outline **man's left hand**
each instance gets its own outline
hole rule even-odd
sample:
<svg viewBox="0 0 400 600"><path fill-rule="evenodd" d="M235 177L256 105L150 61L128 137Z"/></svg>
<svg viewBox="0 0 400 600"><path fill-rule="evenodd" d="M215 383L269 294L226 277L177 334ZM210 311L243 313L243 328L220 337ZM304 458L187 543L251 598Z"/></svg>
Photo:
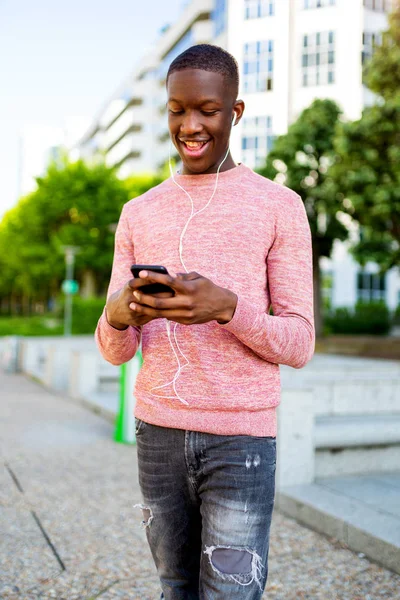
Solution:
<svg viewBox="0 0 400 600"><path fill-rule="evenodd" d="M229 290L216 285L209 279L193 271L188 273L179 273L175 275L172 271L167 275L143 270L138 274L144 284L159 283L169 286L175 293L174 297L164 298L142 293L139 289L134 292L130 308L141 314L151 316L155 318L163 318L183 324L188 325L205 323L216 319L221 324L231 321L236 307L237 296Z"/></svg>

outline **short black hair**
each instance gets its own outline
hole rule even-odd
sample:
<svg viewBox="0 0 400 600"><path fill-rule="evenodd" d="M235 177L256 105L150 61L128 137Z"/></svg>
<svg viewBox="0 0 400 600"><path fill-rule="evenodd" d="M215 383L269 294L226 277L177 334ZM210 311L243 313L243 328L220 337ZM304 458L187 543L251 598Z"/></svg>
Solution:
<svg viewBox="0 0 400 600"><path fill-rule="evenodd" d="M235 92L235 98L237 98L239 87L239 73L238 64L235 58L228 52L221 47L209 44L198 44L189 48L176 57L169 66L166 81L168 84L168 79L172 72L188 69L199 69L219 73L224 76L228 84L232 86Z"/></svg>

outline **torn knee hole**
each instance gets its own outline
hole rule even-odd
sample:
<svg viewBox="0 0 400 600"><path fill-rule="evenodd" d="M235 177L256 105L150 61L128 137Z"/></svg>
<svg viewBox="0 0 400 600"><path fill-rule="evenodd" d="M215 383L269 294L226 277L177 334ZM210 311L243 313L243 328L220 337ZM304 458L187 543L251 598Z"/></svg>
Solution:
<svg viewBox="0 0 400 600"><path fill-rule="evenodd" d="M226 546L213 546L205 548L204 553L208 555L212 569L216 572L223 578L232 580L243 585L250 585L254 580L261 589L261 577L262 567L261 558L256 552L246 548L234 548Z"/></svg>
<svg viewBox="0 0 400 600"><path fill-rule="evenodd" d="M134 508L139 508L143 511L142 512L143 519L141 524L143 528L148 527L151 523L154 517L153 516L151 508L142 504L136 504L135 503Z"/></svg>
<svg viewBox="0 0 400 600"><path fill-rule="evenodd" d="M227 548L220 548L215 549L212 553L211 560L214 566L223 573L230 574L245 574L250 572L251 570L252 555L247 550L239 550Z"/></svg>

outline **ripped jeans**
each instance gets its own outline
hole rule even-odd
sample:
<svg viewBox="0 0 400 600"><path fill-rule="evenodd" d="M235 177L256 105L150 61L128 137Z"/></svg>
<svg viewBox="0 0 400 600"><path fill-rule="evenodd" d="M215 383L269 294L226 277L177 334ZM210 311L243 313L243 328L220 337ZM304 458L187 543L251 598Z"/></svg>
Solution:
<svg viewBox="0 0 400 600"><path fill-rule="evenodd" d="M142 521L160 580L163 599L168 600L260 600L267 581L270 525L274 502L276 457L276 437L224 436L155 426L136 419L139 481L144 504L136 505L142 509Z"/></svg>

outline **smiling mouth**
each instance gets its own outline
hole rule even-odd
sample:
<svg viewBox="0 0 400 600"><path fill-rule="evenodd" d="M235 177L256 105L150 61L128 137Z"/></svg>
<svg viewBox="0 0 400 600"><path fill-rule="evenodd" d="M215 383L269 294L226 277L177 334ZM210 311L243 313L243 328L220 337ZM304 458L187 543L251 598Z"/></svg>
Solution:
<svg viewBox="0 0 400 600"><path fill-rule="evenodd" d="M184 140L179 140L188 147L191 148L199 148L208 142L210 140L200 140L196 141Z"/></svg>
<svg viewBox="0 0 400 600"><path fill-rule="evenodd" d="M185 140L179 140L184 150L185 154L192 157L196 157L201 156L204 152L210 141L210 140L191 141Z"/></svg>

